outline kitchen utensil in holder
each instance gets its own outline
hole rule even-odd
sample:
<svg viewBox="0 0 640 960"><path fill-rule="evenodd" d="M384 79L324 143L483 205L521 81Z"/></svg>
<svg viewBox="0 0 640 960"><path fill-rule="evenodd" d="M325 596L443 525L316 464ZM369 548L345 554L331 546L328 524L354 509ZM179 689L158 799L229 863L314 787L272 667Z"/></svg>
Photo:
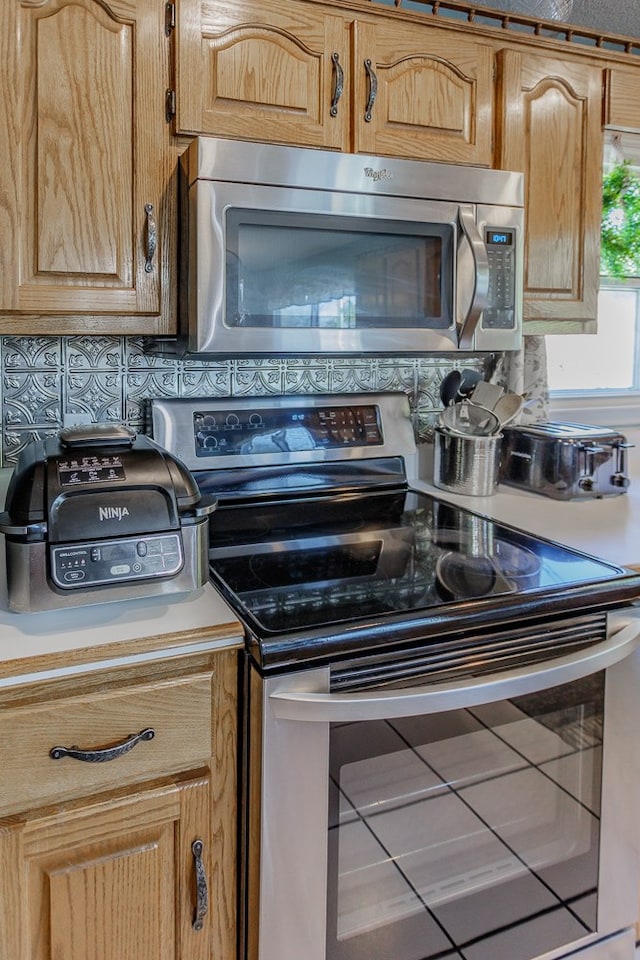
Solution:
<svg viewBox="0 0 640 960"><path fill-rule="evenodd" d="M488 436L465 436L451 433L436 426L434 433L434 472L433 481L435 486L453 493L476 496L489 496L497 492L502 434Z"/></svg>

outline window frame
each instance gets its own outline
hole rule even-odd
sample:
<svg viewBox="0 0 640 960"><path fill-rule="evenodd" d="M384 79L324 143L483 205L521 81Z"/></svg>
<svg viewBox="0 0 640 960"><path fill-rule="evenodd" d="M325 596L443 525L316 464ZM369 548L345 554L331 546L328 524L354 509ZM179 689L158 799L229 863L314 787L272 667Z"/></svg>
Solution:
<svg viewBox="0 0 640 960"><path fill-rule="evenodd" d="M624 389L607 388L576 390L549 390L549 414L552 419L591 423L604 426L613 425L617 426L640 425L640 278L628 278L620 279L601 276L601 289L622 290L630 288L636 290L635 319L634 365L634 384L632 388Z"/></svg>

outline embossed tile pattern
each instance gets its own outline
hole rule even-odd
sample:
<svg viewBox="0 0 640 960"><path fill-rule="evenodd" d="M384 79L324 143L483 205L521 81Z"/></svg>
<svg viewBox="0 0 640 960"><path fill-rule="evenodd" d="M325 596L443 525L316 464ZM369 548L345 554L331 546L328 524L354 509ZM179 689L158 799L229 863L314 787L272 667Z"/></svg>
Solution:
<svg viewBox="0 0 640 960"><path fill-rule="evenodd" d="M152 397L236 396L388 391L404 391L411 399L416 431L421 439L429 440L440 408L439 385L450 369L462 365L482 370L484 359L466 357L463 362L450 357L390 358L297 358L201 360L197 358L179 360L144 354L142 338L111 336L39 337L6 337L0 339L2 375L2 465L11 466L29 440L55 434L64 424L65 415L81 415L93 422L124 422L138 430L145 430L145 402Z"/></svg>

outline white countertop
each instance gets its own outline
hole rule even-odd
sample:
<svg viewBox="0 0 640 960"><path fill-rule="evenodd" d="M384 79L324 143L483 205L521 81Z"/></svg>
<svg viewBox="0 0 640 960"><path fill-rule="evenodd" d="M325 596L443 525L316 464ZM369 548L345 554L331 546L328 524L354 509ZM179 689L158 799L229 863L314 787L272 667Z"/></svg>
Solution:
<svg viewBox="0 0 640 960"><path fill-rule="evenodd" d="M109 664L180 655L196 651L243 645L243 631L232 610L210 583L193 593L85 606L44 613L18 614L7 610L4 546L0 535L0 687L34 678L67 674ZM420 480L413 485L474 511L622 566L640 566L640 430L627 430L627 439L638 446L629 451L630 487L626 493L616 497L578 501L559 501L502 485L495 496L481 498L451 494L433 486L429 455L424 459ZM2 496L11 471L0 470L0 492Z"/></svg>
<svg viewBox="0 0 640 960"><path fill-rule="evenodd" d="M3 575L0 596L0 686L18 682L22 672L51 677L97 666L106 667L115 663L136 662L244 645L244 632L234 613L210 583L192 593L98 604L41 613L13 613L7 609L5 580Z"/></svg>
<svg viewBox="0 0 640 960"><path fill-rule="evenodd" d="M574 501L560 501L500 484L495 495L488 497L454 495L432 485L432 469L429 456L425 457L421 471L421 482L414 484L430 493L483 515L505 522L542 537L556 541L621 566L640 566L640 430L633 428L625 432L628 441L637 445L629 451L629 475L632 482L626 493L612 497Z"/></svg>

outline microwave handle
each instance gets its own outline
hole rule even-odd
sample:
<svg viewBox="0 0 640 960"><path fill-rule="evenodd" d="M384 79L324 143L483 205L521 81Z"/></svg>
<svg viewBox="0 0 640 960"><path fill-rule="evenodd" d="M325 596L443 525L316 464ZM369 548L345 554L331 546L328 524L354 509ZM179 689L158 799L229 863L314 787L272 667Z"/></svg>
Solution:
<svg viewBox="0 0 640 960"><path fill-rule="evenodd" d="M474 276L473 293L469 310L461 328L458 339L458 345L460 349L473 349L473 337L482 313L488 303L489 271L489 265L485 243L475 221L474 208L468 205L460 205L458 213L459 223L463 234L470 247L474 265Z"/></svg>
<svg viewBox="0 0 640 960"><path fill-rule="evenodd" d="M535 692L591 675L622 660L633 652L640 642L640 608L629 608L609 615L610 630L615 631L603 642L557 659L491 675L439 684L433 683L401 689L368 690L356 693L334 694L281 689L270 693L269 698L274 715L285 720L325 722L349 722L388 719L437 713L499 701Z"/></svg>

